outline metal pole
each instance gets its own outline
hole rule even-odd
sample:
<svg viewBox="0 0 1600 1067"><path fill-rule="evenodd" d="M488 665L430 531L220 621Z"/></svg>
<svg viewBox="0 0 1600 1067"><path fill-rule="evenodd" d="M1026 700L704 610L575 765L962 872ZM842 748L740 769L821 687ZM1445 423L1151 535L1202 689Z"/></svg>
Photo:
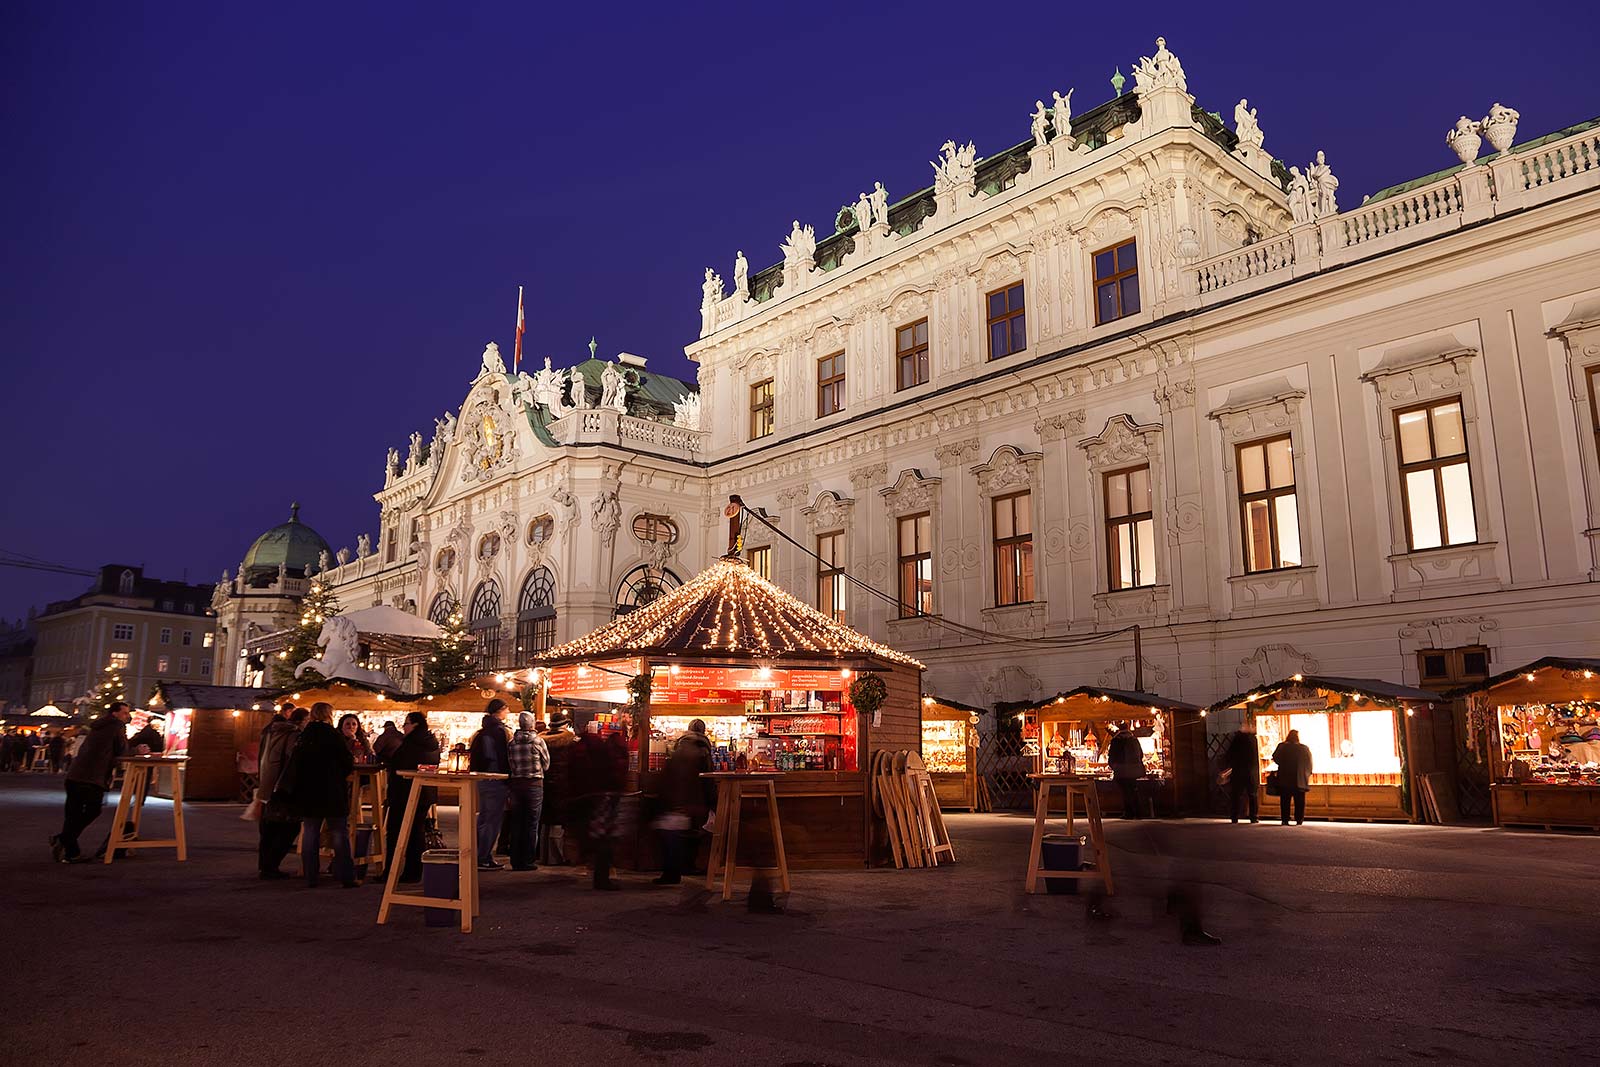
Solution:
<svg viewBox="0 0 1600 1067"><path fill-rule="evenodd" d="M1133 624L1134 666L1134 689L1138 692L1143 692L1142 648L1141 630L1138 624Z"/></svg>

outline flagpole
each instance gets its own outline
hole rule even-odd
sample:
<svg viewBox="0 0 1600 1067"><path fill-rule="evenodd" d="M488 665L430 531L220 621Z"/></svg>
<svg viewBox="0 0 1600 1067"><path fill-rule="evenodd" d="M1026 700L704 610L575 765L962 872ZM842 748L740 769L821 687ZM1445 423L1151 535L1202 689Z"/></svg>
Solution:
<svg viewBox="0 0 1600 1067"><path fill-rule="evenodd" d="M525 322L523 292L523 286L519 285L518 308L515 336L513 374L517 373L520 366L520 359L522 348L522 339L525 328Z"/></svg>

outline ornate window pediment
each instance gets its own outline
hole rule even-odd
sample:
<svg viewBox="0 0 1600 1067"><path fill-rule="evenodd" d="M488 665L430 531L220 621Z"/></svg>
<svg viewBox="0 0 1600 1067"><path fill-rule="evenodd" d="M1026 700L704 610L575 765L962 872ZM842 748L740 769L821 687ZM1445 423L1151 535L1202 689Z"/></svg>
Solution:
<svg viewBox="0 0 1600 1067"><path fill-rule="evenodd" d="M1281 377L1262 383L1255 383L1239 387L1231 392L1224 403L1210 412L1210 417L1217 422L1229 442L1281 433L1299 423L1300 410L1307 393Z"/></svg>
<svg viewBox="0 0 1600 1067"><path fill-rule="evenodd" d="M814 531L820 531L843 528L849 524L855 502L853 498L842 497L830 490L820 492L813 504L801 509L801 513L806 517L809 527Z"/></svg>
<svg viewBox="0 0 1600 1067"><path fill-rule="evenodd" d="M983 493L991 496L1011 491L1035 488L1038 481L1038 473L1042 464L1043 454L1036 452L1024 452L1012 445L1003 445L996 449L987 462L970 469Z"/></svg>
<svg viewBox="0 0 1600 1067"><path fill-rule="evenodd" d="M941 477L925 478L919 469L903 470L894 484L879 490L879 494L884 499L888 515L893 516L936 510Z"/></svg>
<svg viewBox="0 0 1600 1067"><path fill-rule="evenodd" d="M1439 396L1465 392L1470 386L1470 361L1478 355L1477 349L1459 344L1452 336L1446 335L1388 349L1376 365L1361 376L1362 380L1374 383L1385 405L1423 401Z"/></svg>
<svg viewBox="0 0 1600 1067"><path fill-rule="evenodd" d="M1079 443L1086 451L1092 471L1098 472L1117 467L1151 462L1151 457L1160 455L1158 442L1161 429L1160 424L1140 425L1128 414L1119 414L1109 418L1100 434Z"/></svg>

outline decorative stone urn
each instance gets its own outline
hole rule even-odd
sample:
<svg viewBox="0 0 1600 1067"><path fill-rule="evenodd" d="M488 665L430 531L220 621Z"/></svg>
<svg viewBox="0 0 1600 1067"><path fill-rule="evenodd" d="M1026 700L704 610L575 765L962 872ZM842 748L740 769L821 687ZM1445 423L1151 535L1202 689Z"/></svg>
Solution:
<svg viewBox="0 0 1600 1067"><path fill-rule="evenodd" d="M1479 125L1462 115L1453 129L1446 134L1447 145L1455 152L1464 164L1471 165L1478 155L1482 141L1478 133Z"/></svg>
<svg viewBox="0 0 1600 1067"><path fill-rule="evenodd" d="M1497 102L1491 108L1488 116L1478 125L1482 133L1496 152L1505 152L1512 144L1520 117L1520 113Z"/></svg>

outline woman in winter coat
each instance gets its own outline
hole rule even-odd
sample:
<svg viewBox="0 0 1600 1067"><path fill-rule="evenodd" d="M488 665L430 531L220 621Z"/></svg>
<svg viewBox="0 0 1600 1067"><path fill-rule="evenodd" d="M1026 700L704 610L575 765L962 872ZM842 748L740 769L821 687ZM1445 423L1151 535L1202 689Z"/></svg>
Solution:
<svg viewBox="0 0 1600 1067"><path fill-rule="evenodd" d="M259 746L258 783L255 798L260 804L258 859L259 878L269 880L288 877L279 866L292 847L299 825L284 797L274 797L301 727L309 716L307 708L294 709L291 705L285 708L287 715L275 715L263 731Z"/></svg>
<svg viewBox="0 0 1600 1067"><path fill-rule="evenodd" d="M348 827L350 777L355 763L344 738L334 726L331 704L320 702L313 706L309 721L301 732L289 761L290 797L296 815L302 820L301 841L302 868L309 888L318 884L320 834L324 824L328 826L334 856L332 872L347 889L357 886Z"/></svg>
<svg viewBox="0 0 1600 1067"><path fill-rule="evenodd" d="M376 760L371 744L358 716L348 713L339 718L338 728L356 764L374 764Z"/></svg>
<svg viewBox="0 0 1600 1067"><path fill-rule="evenodd" d="M1309 748L1301 742L1298 730L1291 730L1274 751L1272 759L1276 763L1282 825L1289 825L1292 803L1295 822L1303 825L1306 799L1312 767L1312 754Z"/></svg>
<svg viewBox="0 0 1600 1067"><path fill-rule="evenodd" d="M431 733L425 713L412 711L405 716L402 739L384 760L387 776L386 848L385 853L391 863L400 862L399 837L403 816L413 783L412 779L401 777L399 771L414 771L423 766L435 766L440 762L441 748L437 738ZM425 786L418 798L417 814L404 849L403 865L399 879L400 883L414 883L420 881L426 811L435 801L437 790Z"/></svg>

